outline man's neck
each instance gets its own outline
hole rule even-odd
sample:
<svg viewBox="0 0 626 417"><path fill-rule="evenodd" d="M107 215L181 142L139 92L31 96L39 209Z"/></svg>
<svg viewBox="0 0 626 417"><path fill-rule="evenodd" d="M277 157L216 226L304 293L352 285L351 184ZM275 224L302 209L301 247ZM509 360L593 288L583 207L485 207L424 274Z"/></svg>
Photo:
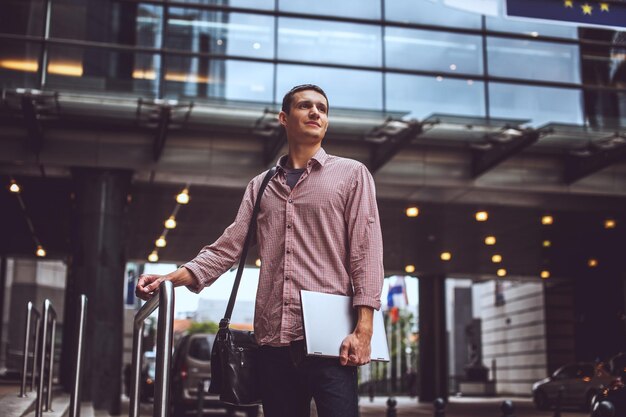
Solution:
<svg viewBox="0 0 626 417"><path fill-rule="evenodd" d="M305 168L308 162L317 152L320 148L322 144L318 144L306 146L304 145L300 145L290 144L289 148L287 166L294 169L298 169Z"/></svg>

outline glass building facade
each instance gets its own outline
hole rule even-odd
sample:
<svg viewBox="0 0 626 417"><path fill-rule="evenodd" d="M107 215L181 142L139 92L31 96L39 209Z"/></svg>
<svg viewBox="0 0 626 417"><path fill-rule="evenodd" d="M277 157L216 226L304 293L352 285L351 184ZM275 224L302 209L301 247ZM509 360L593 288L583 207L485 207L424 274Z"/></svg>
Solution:
<svg viewBox="0 0 626 417"><path fill-rule="evenodd" d="M318 83L330 94L332 107L399 113L422 120L432 114L525 120L533 128L551 122L612 129L626 124L626 32L510 19L503 16L503 4L497 3L498 17L468 11L443 0L377 0L304 2L300 0L184 0L180 1L5 0L0 18L0 81L3 88L44 88L59 91L84 91L192 101L219 100L278 104L286 90L298 83Z"/></svg>

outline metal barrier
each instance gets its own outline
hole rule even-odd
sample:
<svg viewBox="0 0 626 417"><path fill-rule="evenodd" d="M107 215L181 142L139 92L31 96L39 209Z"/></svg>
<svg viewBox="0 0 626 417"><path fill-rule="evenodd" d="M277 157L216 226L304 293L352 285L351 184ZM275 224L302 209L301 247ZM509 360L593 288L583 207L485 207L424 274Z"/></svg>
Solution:
<svg viewBox="0 0 626 417"><path fill-rule="evenodd" d="M153 417L168 417L169 413L170 372L172 355L173 322L174 308L174 294L173 283L164 280L160 285L158 294L145 303L136 314L134 319L132 365L129 417L139 417L139 388L143 351L142 353L144 321L158 306L159 310L157 333L156 372L155 381L155 392Z"/></svg>
<svg viewBox="0 0 626 417"><path fill-rule="evenodd" d="M40 417L42 412L44 387L44 383L46 356L46 351L49 356L48 379L45 407L45 411L51 411L52 395L52 385L54 364L55 340L57 314L48 298L43 302L43 327L41 339L41 355L39 371L39 382L37 392L37 396L35 413L35 417ZM50 343L47 343L48 329L51 320Z"/></svg>
<svg viewBox="0 0 626 417"><path fill-rule="evenodd" d="M78 335L76 343L76 365L73 388L70 399L70 417L80 417L80 408L81 398L80 393L84 345L83 341L84 337L86 321L87 298L84 294L80 296L78 327Z"/></svg>
<svg viewBox="0 0 626 417"><path fill-rule="evenodd" d="M41 314L33 307L33 303L29 301L27 304L26 324L24 337L23 360L21 384L19 397L26 397L26 383L28 368L29 348L31 336L31 323L33 314L36 318L36 322L34 335L35 341L33 348L33 359L31 369L31 378L30 391L34 391L35 373L37 359L38 343Z"/></svg>

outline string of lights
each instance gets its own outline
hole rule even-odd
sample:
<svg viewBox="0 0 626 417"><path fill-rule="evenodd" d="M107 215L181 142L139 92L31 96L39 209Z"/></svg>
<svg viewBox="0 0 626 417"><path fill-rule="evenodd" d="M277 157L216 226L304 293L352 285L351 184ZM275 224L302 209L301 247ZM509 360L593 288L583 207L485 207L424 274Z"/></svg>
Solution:
<svg viewBox="0 0 626 417"><path fill-rule="evenodd" d="M189 191L190 185L186 184L184 188L180 193L176 195L176 204L171 214L164 222L164 227L161 233L154 243L154 247L152 251L148 256L148 262L158 262L159 258L158 251L162 248L166 247L167 243L166 239L169 231L175 229L177 225L176 218L181 206L189 203L190 199Z"/></svg>
<svg viewBox="0 0 626 417"><path fill-rule="evenodd" d="M26 208L25 204L21 195L22 188L17 182L14 178L11 178L8 188L10 193L16 196L16 198L19 204L30 232L32 238L36 248L35 251L36 256L41 257L45 257L47 253L36 234L34 226Z"/></svg>

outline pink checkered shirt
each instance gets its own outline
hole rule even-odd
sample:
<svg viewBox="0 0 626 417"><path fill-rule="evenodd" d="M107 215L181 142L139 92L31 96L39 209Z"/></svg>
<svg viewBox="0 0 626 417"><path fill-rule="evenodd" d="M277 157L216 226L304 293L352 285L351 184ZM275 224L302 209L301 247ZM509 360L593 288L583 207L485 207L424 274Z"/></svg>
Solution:
<svg viewBox="0 0 626 417"><path fill-rule="evenodd" d="M283 165L287 158L281 158L276 175L269 182L261 201L256 238L259 244L261 267L256 302L254 325L257 342L263 345L282 346L303 337L299 293L300 289L336 294L353 296L353 305L380 308L380 297L384 273L382 238L373 178L365 166L357 161L329 155L321 148L311 159L293 191L287 185ZM211 284L232 266L241 254L255 200L265 172L250 180L235 220L215 243L203 248L196 258L184 265L195 277L197 283L189 288L196 292Z"/></svg>

